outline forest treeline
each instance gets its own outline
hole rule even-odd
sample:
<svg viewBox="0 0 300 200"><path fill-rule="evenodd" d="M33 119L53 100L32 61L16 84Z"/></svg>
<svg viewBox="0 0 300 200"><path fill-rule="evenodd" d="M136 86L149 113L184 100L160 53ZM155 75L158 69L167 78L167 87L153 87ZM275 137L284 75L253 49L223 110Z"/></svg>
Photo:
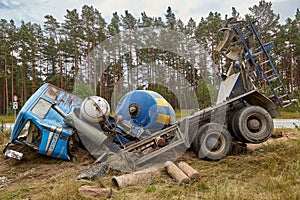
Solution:
<svg viewBox="0 0 300 200"><path fill-rule="evenodd" d="M164 80L180 77L172 72L171 67L180 72L191 86L196 93L201 108L209 105L208 90L216 88L217 82L214 75L218 73L223 73L222 60L215 50L217 43L217 32L224 25L228 18L234 17L240 20L255 19L259 18L261 31L265 33L267 39L273 41L276 47L272 51L271 55L283 81L291 95L298 96L300 88L300 12L298 8L293 19L287 18L283 24L279 22L279 15L272 10L272 3L263 0L249 8L249 13L242 17L233 6L231 15L225 16L217 12L210 12L207 17L202 17L199 22L191 18L186 24L168 7L164 16L148 16L145 11L137 18L127 11L120 15L116 11L108 23L101 15L101 12L92 6L84 5L81 10L67 10L62 22L57 21L56 16L46 15L43 24L22 21L20 25L9 19L1 19L0 26L0 84L1 88L0 97L0 114L10 114L12 110L13 95L17 95L19 99L19 106L22 106L29 97L35 91L45 82L51 83L68 91L73 91L74 82L79 71L84 68L89 76L93 76L93 65L96 55L94 49L108 39L113 37L125 30L130 30L134 31L139 28L152 27L161 27L179 32L196 41L201 50L200 57L193 60L202 63L197 65L185 61L173 53L156 49L134 49L131 45L127 54L110 56L111 63L103 72L97 84L88 80L87 85L95 84L96 93L110 100L115 86L119 83L121 90L127 90L140 88L157 90L176 107L178 99L174 98L165 84L156 84L154 74L161 74ZM140 70L128 70L138 65L149 63L149 61L165 66L163 70L159 72L144 68ZM209 86L202 78L205 73L211 73L212 82ZM144 74L148 74L150 82L145 86L140 77ZM185 88L181 85L179 89ZM205 67L210 67L210 71Z"/></svg>

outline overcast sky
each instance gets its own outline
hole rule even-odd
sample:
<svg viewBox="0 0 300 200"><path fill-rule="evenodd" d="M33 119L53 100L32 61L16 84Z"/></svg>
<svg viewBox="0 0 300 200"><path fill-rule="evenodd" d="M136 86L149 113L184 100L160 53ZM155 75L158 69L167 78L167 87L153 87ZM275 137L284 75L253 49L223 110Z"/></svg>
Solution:
<svg viewBox="0 0 300 200"><path fill-rule="evenodd" d="M141 12L145 11L148 16L159 16L163 17L169 5L175 13L177 18L179 18L186 23L191 17L198 23L202 17L207 17L210 11L221 13L223 18L226 14L231 15L231 8L235 7L237 11L243 15L249 12L248 8L259 4L259 0L211 0L207 1L203 0L149 0L145 1L141 0L0 0L0 19L13 20L18 23L22 20L29 23L29 21L43 24L45 15L50 14L54 16L58 21L62 22L66 13L66 9L72 10L73 9L80 11L83 5L92 5L100 11L107 22L109 22L113 12L118 12L118 14L123 14L126 9L135 16L139 17ZM273 9L276 14L280 14L281 22L284 22L287 17L294 19L296 9L300 7L300 0L272 0L273 5Z"/></svg>

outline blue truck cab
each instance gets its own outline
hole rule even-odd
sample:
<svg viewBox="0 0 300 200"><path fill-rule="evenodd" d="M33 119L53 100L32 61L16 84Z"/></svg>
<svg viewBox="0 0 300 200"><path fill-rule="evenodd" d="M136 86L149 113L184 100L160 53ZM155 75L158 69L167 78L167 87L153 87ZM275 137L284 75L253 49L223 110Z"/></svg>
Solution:
<svg viewBox="0 0 300 200"><path fill-rule="evenodd" d="M77 148L73 148L76 143L75 138L74 129L64 122L64 117L62 113L68 114L72 112L76 113L79 108L82 101L80 98L74 95L70 94L59 88L50 84L46 83L39 88L27 101L20 111L15 122L10 138L10 143L8 143L5 149L6 150L9 145L21 143L31 147L37 150L41 154L61 159L70 160L76 152L72 152Z"/></svg>

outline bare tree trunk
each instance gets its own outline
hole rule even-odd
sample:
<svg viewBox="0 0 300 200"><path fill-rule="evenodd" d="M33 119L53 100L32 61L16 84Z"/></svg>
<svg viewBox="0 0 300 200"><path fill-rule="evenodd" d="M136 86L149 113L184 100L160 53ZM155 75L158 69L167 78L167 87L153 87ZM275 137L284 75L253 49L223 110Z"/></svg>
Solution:
<svg viewBox="0 0 300 200"><path fill-rule="evenodd" d="M132 82L132 71L131 69L133 65L132 60L133 60L132 57L132 44L130 43L129 61L130 60L128 67L127 65L128 69L127 68L128 73L128 89L130 92L133 88L132 87L131 80Z"/></svg>
<svg viewBox="0 0 300 200"><path fill-rule="evenodd" d="M103 77L104 79L103 72L103 61L104 63L103 54L103 49L101 48L98 50L100 51L99 55L100 53L99 62L100 60L99 66L100 70L99 68L99 95L102 96L103 96Z"/></svg>
<svg viewBox="0 0 300 200"><path fill-rule="evenodd" d="M93 37L93 46L92 44L93 48L93 62L94 60L93 67L94 67L93 70L94 71L93 78L94 86L93 86L94 88L94 92L96 96L97 90L97 70L95 69L97 69L96 65L97 67L96 56L96 52L95 45L96 47L95 42L95 37Z"/></svg>
<svg viewBox="0 0 300 200"><path fill-rule="evenodd" d="M213 86L216 86L216 79L215 75L216 73L215 64L214 49L214 37L212 34L212 44L211 48L212 52L212 65L213 79Z"/></svg>
<svg viewBox="0 0 300 200"><path fill-rule="evenodd" d="M62 64L60 54L60 45L58 45L58 60L60 72L60 88L63 88L63 75Z"/></svg>
<svg viewBox="0 0 300 200"><path fill-rule="evenodd" d="M8 114L8 80L7 75L8 77L7 70L7 62L6 53L6 49L4 49L4 72L5 88L5 96L6 112L4 113Z"/></svg>
<svg viewBox="0 0 300 200"><path fill-rule="evenodd" d="M88 38L88 46L87 44L88 52L88 84L91 88L92 83L92 79L91 72L92 74L91 69L91 62L90 47L90 42Z"/></svg>
<svg viewBox="0 0 300 200"><path fill-rule="evenodd" d="M138 79L139 73L139 69L138 64L139 66L138 62L139 64L138 56L138 52L136 49L136 67L137 65L136 70L136 87L140 86L139 85L139 77Z"/></svg>
<svg viewBox="0 0 300 200"><path fill-rule="evenodd" d="M121 51L119 47L118 52L118 57L120 61L119 71L120 83L119 82L120 87L119 94L122 94L123 92L123 61L121 57L121 52L119 51Z"/></svg>
<svg viewBox="0 0 300 200"><path fill-rule="evenodd" d="M154 86L155 82L155 75L153 67L150 65L150 70L151 76L150 74L151 80L151 81L153 84ZM149 59L150 57L150 62L152 65L153 61L153 49L151 46L150 50L150 54Z"/></svg>
<svg viewBox="0 0 300 200"><path fill-rule="evenodd" d="M115 90L117 83L117 53L115 52L114 58L113 77L113 87ZM117 93L113 92L113 100L116 101L116 94ZM114 103L113 101L114 105L116 105L115 101Z"/></svg>
<svg viewBox="0 0 300 200"><path fill-rule="evenodd" d="M149 77L148 82L150 83L149 86L152 82L152 70L150 64L148 67L148 75ZM148 48L149 55L149 59L151 59L152 52L152 48L150 48L149 50ZM150 60L149 61L150 63Z"/></svg>
<svg viewBox="0 0 300 200"><path fill-rule="evenodd" d="M13 99L14 94L15 96L14 91L14 58L13 49L11 53L12 58L11 63L12 61L11 72L11 98Z"/></svg>
<svg viewBox="0 0 300 200"><path fill-rule="evenodd" d="M293 92L293 87L294 83L293 78L293 51L291 46L290 49L290 67L289 65L290 69L289 72L290 70L290 92Z"/></svg>
<svg viewBox="0 0 300 200"><path fill-rule="evenodd" d="M298 66L299 67L296 66L295 69L295 73L294 74L296 86L297 88L295 89L299 90L300 88L300 68L299 70L300 67ZM297 58L295 58L296 60L295 59L296 63L295 61L296 64L298 63L298 65L300 65L300 60L297 60Z"/></svg>
<svg viewBox="0 0 300 200"><path fill-rule="evenodd" d="M107 84L105 88L103 89L105 90L104 97L106 99L110 99L108 97L108 93L109 89L111 86L110 82L110 78L111 78L109 73L111 73L109 71L111 67L111 65L109 65L106 69L107 73L105 74L107 74L106 79L106 84Z"/></svg>
<svg viewBox="0 0 300 200"><path fill-rule="evenodd" d="M26 72L24 68L23 67L22 74L22 91L23 89L22 94L22 102L23 100L22 104L24 104L24 103L27 99L27 93L26 78ZM23 61L23 66L26 66L24 62Z"/></svg>
<svg viewBox="0 0 300 200"><path fill-rule="evenodd" d="M288 72L286 58L287 57L283 57L282 60L282 64L283 70L282 68L283 80L284 84L288 87L290 86L289 83L288 76ZM288 88L287 88L288 90L290 89Z"/></svg>
<svg viewBox="0 0 300 200"><path fill-rule="evenodd" d="M164 85L165 87L167 83L166 84L167 79L166 81L167 68L166 65L164 52L162 52L162 59L163 73L163 81L162 81Z"/></svg>
<svg viewBox="0 0 300 200"><path fill-rule="evenodd" d="M195 67L195 61L194 54L192 51L192 59L191 57L192 61L192 70L193 84L194 91L195 93L197 89L196 84L196 77L195 70L194 65Z"/></svg>
<svg viewBox="0 0 300 200"><path fill-rule="evenodd" d="M35 92L36 88L36 76L35 61L35 55L32 49L32 87L31 89L33 94Z"/></svg>
<svg viewBox="0 0 300 200"><path fill-rule="evenodd" d="M57 47L58 61L60 72L60 88L63 88L63 74L62 65L61 56L60 52L61 54L59 40L56 33L55 34L55 42Z"/></svg>
<svg viewBox="0 0 300 200"><path fill-rule="evenodd" d="M77 42L78 41L74 40L74 63L75 71L73 76L74 80L77 75L79 67L78 66L78 51Z"/></svg>

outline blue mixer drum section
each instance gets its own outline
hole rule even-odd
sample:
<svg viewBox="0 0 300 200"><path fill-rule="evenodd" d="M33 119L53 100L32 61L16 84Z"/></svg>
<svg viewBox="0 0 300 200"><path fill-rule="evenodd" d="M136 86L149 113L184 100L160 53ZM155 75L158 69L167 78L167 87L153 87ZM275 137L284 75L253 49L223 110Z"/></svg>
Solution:
<svg viewBox="0 0 300 200"><path fill-rule="evenodd" d="M170 104L159 94L155 92L146 90L136 90L131 92L130 92L123 96L119 102L116 109L116 116L120 117L124 120L131 122L134 126L138 126L148 130L152 132L158 131L167 126L171 123L175 122L176 118L174 110Z"/></svg>

